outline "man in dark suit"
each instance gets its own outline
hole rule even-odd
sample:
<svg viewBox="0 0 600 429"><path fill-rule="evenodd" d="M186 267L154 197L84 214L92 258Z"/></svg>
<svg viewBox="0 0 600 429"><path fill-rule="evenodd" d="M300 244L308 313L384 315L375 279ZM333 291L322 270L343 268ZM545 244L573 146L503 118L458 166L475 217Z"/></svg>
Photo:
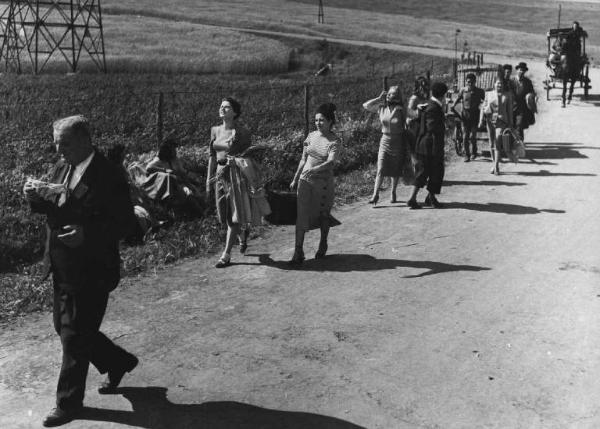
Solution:
<svg viewBox="0 0 600 429"><path fill-rule="evenodd" d="M445 117L443 105L448 88L443 82L435 82L431 87L432 96L420 113L420 126L415 149L417 161L415 167L416 172L415 185L407 204L412 210L421 208L416 199L419 189L426 186L429 192L424 203L438 209L443 205L437 200L435 195L440 193L443 180L444 171Z"/></svg>
<svg viewBox="0 0 600 429"><path fill-rule="evenodd" d="M44 261L47 267L47 274L52 273L54 289L54 325L62 344L62 365L58 381L56 406L43 421L44 427L58 426L73 420L82 408L87 374L90 361L101 373L107 373L107 379L99 389L100 393L114 392L125 373L131 371L138 363L137 358L112 342L99 329L106 309L109 293L117 286L119 279L119 240L129 231L132 208L127 184L114 165L93 147L87 118L81 116L71 116L54 122L54 142L58 152L62 157L49 172L49 182L26 182L24 192L34 212L45 214L47 219L47 235Z"/></svg>
<svg viewBox="0 0 600 429"><path fill-rule="evenodd" d="M535 93L532 81L524 75L528 70L527 64L524 62L520 62L516 67L517 73L517 77L512 79L511 86L513 88L514 96L514 101L513 116L515 123L515 128L521 140L524 140L524 130L535 123L534 112L530 109L527 100L528 95L533 102L535 97Z"/></svg>

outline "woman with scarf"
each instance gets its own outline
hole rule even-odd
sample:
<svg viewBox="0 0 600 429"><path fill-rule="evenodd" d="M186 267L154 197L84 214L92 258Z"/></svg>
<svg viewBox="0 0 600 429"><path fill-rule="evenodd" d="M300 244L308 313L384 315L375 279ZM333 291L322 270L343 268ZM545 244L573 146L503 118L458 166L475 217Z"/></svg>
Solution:
<svg viewBox="0 0 600 429"><path fill-rule="evenodd" d="M334 179L333 168L341 146L339 138L333 133L332 128L335 123L335 105L327 103L320 106L315 115L315 122L316 130L309 134L305 140L303 151L298 167L290 186L291 191L297 189L297 216L295 234L295 252L289 264L295 265L300 264L304 261L303 243L306 231L313 229L320 228L321 235L318 250L315 255L315 259L324 258L328 248L327 240L330 227L340 224L330 215L334 197Z"/></svg>
<svg viewBox="0 0 600 429"><path fill-rule="evenodd" d="M227 232L225 248L215 267L222 268L231 265L231 252L235 239L239 240L240 252L244 253L247 247L247 241L250 225L261 225L262 217L270 213L270 208L266 200L259 171L252 159L245 156L251 145L250 135L249 131L238 123L238 119L241 113L241 105L232 97L227 97L222 100L219 110L219 115L222 120L222 124L211 128L210 154L207 175L206 190L207 198L210 194L211 184L215 183L215 191L217 214L220 222L227 225Z"/></svg>
<svg viewBox="0 0 600 429"><path fill-rule="evenodd" d="M390 203L396 203L396 190L400 176L404 175L405 169L410 162L408 143L405 136L405 114L401 92L398 86L391 86L388 91L384 91L376 98L367 101L363 104L363 108L371 112L378 113L382 128L382 135L379 146L376 178L372 197L369 201L370 204L377 204L383 176L391 177L391 190Z"/></svg>

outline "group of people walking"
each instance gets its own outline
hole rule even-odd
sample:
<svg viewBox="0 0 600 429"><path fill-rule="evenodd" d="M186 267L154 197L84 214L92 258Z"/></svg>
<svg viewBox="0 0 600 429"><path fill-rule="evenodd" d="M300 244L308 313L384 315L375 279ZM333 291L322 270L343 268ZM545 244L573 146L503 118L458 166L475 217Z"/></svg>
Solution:
<svg viewBox="0 0 600 429"><path fill-rule="evenodd" d="M537 111L534 88L532 82L526 75L528 68L526 62L521 62L516 65L517 77L511 77L513 69L512 65L506 64L502 66L502 75L495 80L493 89L487 92L476 86L476 75L472 73L467 74L465 87L461 89L451 108L460 118L462 127L463 143L465 150L465 163L478 157L477 139L477 132L483 129L487 130L490 146L490 152L492 160L492 166L490 173L498 175L500 171L499 167L503 151L502 142L504 138L514 138L524 142L524 130L535 123L535 115ZM459 104L462 108L460 112L455 110Z"/></svg>
<svg viewBox="0 0 600 429"><path fill-rule="evenodd" d="M62 158L49 172L48 181L30 180L24 185L24 193L33 211L46 215L48 236L44 260L54 284L54 326L62 342L63 358L58 382L56 407L44 420L44 426L59 426L75 418L82 408L89 362L108 377L99 389L100 394L114 393L124 375L134 369L139 361L135 356L116 345L99 330L110 293L119 282L119 242L131 227L133 208L126 177L92 145L89 121L78 114L54 122L54 144ZM445 120L447 84L419 78L405 109L400 87L393 86L375 98L364 103L364 108L379 115L382 135L380 140L374 191L369 203L377 204L383 177L391 177L391 203L397 202L396 188L400 178L414 171L414 182L406 205L412 209L422 208L416 197L423 186L428 193L424 203L435 208L443 207L436 197L441 191L444 175ZM232 248L238 241L241 254L246 250L250 226L261 224L263 217L270 213L259 165L252 159L251 133L238 121L243 109L237 100L227 96L217 109L222 123L211 128L206 186L206 197L214 195L218 218L227 228L225 247L216 264L217 269L231 265ZM294 252L289 264L300 265L305 259L303 244L306 231L319 228L320 240L314 259L324 258L327 254L329 229L340 223L331 216L334 197L334 166L341 150L341 139L335 134L336 107L329 102L318 107L314 115L315 130L304 139L302 154L289 187L297 193L297 209ZM476 87L474 74L467 76L467 86L462 89L453 107L461 102L465 142L471 144L472 152L467 151L467 160L477 155L476 132L485 122L488 130L494 163L492 172L499 174L500 151L496 142L506 128L515 127L522 139L524 129L533 122L527 98L533 91L531 81L524 76L527 69L526 63L518 63L518 78L510 79L511 67L505 67L506 74L497 80L494 90L486 93ZM150 172L183 174L172 148L165 148L151 164ZM197 191L183 187L183 195L190 196Z"/></svg>

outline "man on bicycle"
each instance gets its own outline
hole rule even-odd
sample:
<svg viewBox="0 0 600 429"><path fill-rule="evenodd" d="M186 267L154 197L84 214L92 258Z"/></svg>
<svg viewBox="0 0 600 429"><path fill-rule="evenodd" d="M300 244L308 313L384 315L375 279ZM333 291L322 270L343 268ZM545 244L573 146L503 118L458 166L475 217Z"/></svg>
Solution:
<svg viewBox="0 0 600 429"><path fill-rule="evenodd" d="M480 113L480 106L485 98L485 94L484 90L476 86L476 75L470 72L466 77L466 86L460 90L458 95L452 106L452 110L461 119L464 150L465 148L465 163L477 157L477 131ZM462 111L459 113L454 109L458 103L462 103Z"/></svg>

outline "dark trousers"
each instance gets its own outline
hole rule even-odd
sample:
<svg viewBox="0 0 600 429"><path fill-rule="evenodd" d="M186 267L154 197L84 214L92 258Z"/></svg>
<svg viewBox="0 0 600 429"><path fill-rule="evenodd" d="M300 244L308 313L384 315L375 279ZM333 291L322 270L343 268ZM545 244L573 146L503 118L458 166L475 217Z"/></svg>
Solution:
<svg viewBox="0 0 600 429"><path fill-rule="evenodd" d="M516 113L515 116L515 129L517 134L522 141L524 141L524 123L525 119L523 114L521 113Z"/></svg>
<svg viewBox="0 0 600 429"><path fill-rule="evenodd" d="M478 125L477 121L465 120L462 121L463 143L466 157L472 154L478 154L477 143L477 133Z"/></svg>
<svg viewBox="0 0 600 429"><path fill-rule="evenodd" d="M105 373L109 370L117 369L124 364L131 355L116 345L103 334L99 330L106 309L109 293L101 291L97 292L71 293L59 288L55 283L54 292L54 325L62 344L62 362L57 389L57 407L67 410L82 406L88 369L90 361L101 373Z"/></svg>
<svg viewBox="0 0 600 429"><path fill-rule="evenodd" d="M429 156L421 154L416 154L417 161L415 167L416 173L415 182L415 186L422 188L426 186L428 191L433 194L439 194L441 191L444 173L444 159L443 155L439 156Z"/></svg>

